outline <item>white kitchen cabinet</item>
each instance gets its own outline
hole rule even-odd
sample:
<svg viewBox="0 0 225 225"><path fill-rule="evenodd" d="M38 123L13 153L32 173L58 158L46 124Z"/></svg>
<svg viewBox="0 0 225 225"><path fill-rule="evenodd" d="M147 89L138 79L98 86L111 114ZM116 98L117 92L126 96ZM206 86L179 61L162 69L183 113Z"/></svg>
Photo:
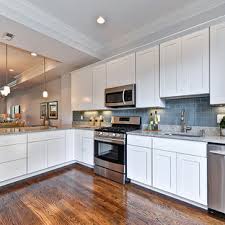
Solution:
<svg viewBox="0 0 225 225"><path fill-rule="evenodd" d="M148 185L152 185L152 151L151 147L152 145L152 141L151 137L147 137L135 135L128 135L127 140L127 175L131 180Z"/></svg>
<svg viewBox="0 0 225 225"><path fill-rule="evenodd" d="M92 73L92 68L83 68L85 69L78 70L71 73L71 104L72 110L76 111L77 110L87 110L92 109L93 105L93 89L92 85L93 83L92 78L93 80Z"/></svg>
<svg viewBox="0 0 225 225"><path fill-rule="evenodd" d="M160 95L162 97L178 97L196 95L209 94L209 28L203 30L195 32L165 43L161 44L160 49Z"/></svg>
<svg viewBox="0 0 225 225"><path fill-rule="evenodd" d="M83 159L83 163L93 166L94 166L94 139L89 137L82 137L82 147Z"/></svg>
<svg viewBox="0 0 225 225"><path fill-rule="evenodd" d="M152 151L151 149L137 146L128 145L127 150L127 175L131 180L136 181L141 183L151 185L152 183L152 181L151 176L152 178L151 167L152 163L151 162L151 155Z"/></svg>
<svg viewBox="0 0 225 225"><path fill-rule="evenodd" d="M74 130L70 129L72 130L66 130L65 136L66 140L65 138L66 144L66 160L67 162L72 161L75 159L75 137Z"/></svg>
<svg viewBox="0 0 225 225"><path fill-rule="evenodd" d="M25 175L27 172L27 165L26 158L22 159L21 159L0 164L0 182L2 182L11 179L21 176Z"/></svg>
<svg viewBox="0 0 225 225"><path fill-rule="evenodd" d="M46 141L42 141L38 142L28 143L28 173L30 173L42 170L47 168L48 167L47 162L47 158L48 142Z"/></svg>
<svg viewBox="0 0 225 225"><path fill-rule="evenodd" d="M177 180L176 173L177 168L176 165L176 153L172 152L163 151L155 149L153 149L153 187L160 189L167 192L176 194L176 178Z"/></svg>
<svg viewBox="0 0 225 225"><path fill-rule="evenodd" d="M75 129L75 160L79 161L78 162L86 164L92 166L94 165L94 131L84 130L77 129L76 131Z"/></svg>
<svg viewBox="0 0 225 225"><path fill-rule="evenodd" d="M48 160L48 167L53 167L51 166L59 165L65 162L66 160L65 140L65 139L66 138L62 138L58 139L48 140L47 152L48 154L47 158Z"/></svg>
<svg viewBox="0 0 225 225"><path fill-rule="evenodd" d="M170 41L166 42L160 45L160 97L170 97L177 96L179 93L178 81L182 71L181 60L181 42L180 38Z"/></svg>
<svg viewBox="0 0 225 225"><path fill-rule="evenodd" d="M181 90L184 95L190 95L209 94L209 28L187 35L181 38L182 44L182 75L183 79L181 84L179 84ZM182 89L186 86L183 84L187 84L186 89Z"/></svg>
<svg viewBox="0 0 225 225"><path fill-rule="evenodd" d="M78 129L76 129L74 133L75 140L74 138L75 146L75 160L79 162L82 162L83 160L82 145L82 140L81 133L82 131Z"/></svg>
<svg viewBox="0 0 225 225"><path fill-rule="evenodd" d="M159 74L159 46L155 46L155 47L142 51L136 53L136 107L138 108L155 107L165 107L164 102L160 99L159 80L160 75Z"/></svg>
<svg viewBox="0 0 225 225"><path fill-rule="evenodd" d="M125 85L132 84L136 83L135 82L135 54L133 53L134 54L127 55L123 57L113 60L107 63L107 86L108 88Z"/></svg>
<svg viewBox="0 0 225 225"><path fill-rule="evenodd" d="M101 64L103 65L95 66L93 69L93 107L91 108L99 110L100 109L105 109L105 97L104 99L106 84L106 64Z"/></svg>
<svg viewBox="0 0 225 225"><path fill-rule="evenodd" d="M216 105L221 104L225 104L225 92L224 87L225 81L225 77L224 73L225 69L225 65L224 61L225 57L225 23L222 23L211 27L210 46L210 104Z"/></svg>
<svg viewBox="0 0 225 225"><path fill-rule="evenodd" d="M177 194L182 197L204 205L207 205L207 159L203 157L192 156L188 155L181 154L177 154Z"/></svg>

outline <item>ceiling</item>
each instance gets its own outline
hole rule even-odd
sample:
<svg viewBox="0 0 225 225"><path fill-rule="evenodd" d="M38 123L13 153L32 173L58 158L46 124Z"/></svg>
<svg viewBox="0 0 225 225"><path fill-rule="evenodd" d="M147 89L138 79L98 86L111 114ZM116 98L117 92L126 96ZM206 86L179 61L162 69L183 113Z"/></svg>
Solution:
<svg viewBox="0 0 225 225"><path fill-rule="evenodd" d="M32 52L36 52L40 55L62 62L54 71L51 75L52 79L66 73L81 67L146 44L204 22L223 15L225 10L225 0L169 0L171 1L159 0L155 1L151 0L63 0L0 0L0 42L8 43L9 45ZM9 53L10 55L9 67L16 68L14 73L10 73L11 79L16 75L22 71L36 64L39 59L33 59L28 56L26 51L20 53L20 58L16 49L11 49ZM2 72L4 67L4 54L1 50L2 46L0 44L0 82L3 82L4 72ZM2 33L9 32L13 33L15 37L12 41L8 42L1 39ZM101 15L107 20L103 26L96 23L96 18ZM40 82L40 78L33 83L29 81L29 85ZM21 58L25 60L22 63Z"/></svg>

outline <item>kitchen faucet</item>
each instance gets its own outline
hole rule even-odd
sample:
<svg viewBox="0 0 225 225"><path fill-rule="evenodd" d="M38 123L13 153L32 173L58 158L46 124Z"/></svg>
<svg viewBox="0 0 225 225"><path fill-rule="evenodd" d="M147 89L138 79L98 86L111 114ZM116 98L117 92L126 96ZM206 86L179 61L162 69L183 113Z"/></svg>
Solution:
<svg viewBox="0 0 225 225"><path fill-rule="evenodd" d="M183 132L187 133L187 131L192 129L192 127L186 125L185 118L185 110L184 108L181 112L180 120L181 124L181 132Z"/></svg>

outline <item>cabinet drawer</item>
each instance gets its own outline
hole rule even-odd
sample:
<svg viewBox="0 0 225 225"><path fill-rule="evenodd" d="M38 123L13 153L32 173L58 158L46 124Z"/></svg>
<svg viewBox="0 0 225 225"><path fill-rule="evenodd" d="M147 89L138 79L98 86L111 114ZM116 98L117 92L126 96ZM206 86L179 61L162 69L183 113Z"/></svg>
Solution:
<svg viewBox="0 0 225 225"><path fill-rule="evenodd" d="M0 182L1 182L14 178L21 176L26 174L26 159L22 159L18 160L10 162L0 164Z"/></svg>
<svg viewBox="0 0 225 225"><path fill-rule="evenodd" d="M151 137L142 136L134 135L128 135L127 142L130 145L139 146L144 147L151 148L151 144L152 146L151 141L152 143Z"/></svg>
<svg viewBox="0 0 225 225"><path fill-rule="evenodd" d="M94 131L84 130L80 130L80 135L81 133L82 137L87 138L94 138Z"/></svg>
<svg viewBox="0 0 225 225"><path fill-rule="evenodd" d="M0 147L0 163L2 163L15 160L26 158L26 144L16 144L18 145L13 145Z"/></svg>
<svg viewBox="0 0 225 225"><path fill-rule="evenodd" d="M47 140L63 138L65 137L65 131L61 130L62 131L48 131L40 132L29 134L28 135L28 142L34 142Z"/></svg>
<svg viewBox="0 0 225 225"><path fill-rule="evenodd" d="M189 141L184 140L180 140L161 138L153 138L153 148L156 149L163 150L167 151L180 153L185 154L198 156L203 157L207 157L207 143L203 142Z"/></svg>
<svg viewBox="0 0 225 225"><path fill-rule="evenodd" d="M0 146L12 145L17 144L26 143L27 139L27 135L23 134L25 135L4 135L0 136Z"/></svg>

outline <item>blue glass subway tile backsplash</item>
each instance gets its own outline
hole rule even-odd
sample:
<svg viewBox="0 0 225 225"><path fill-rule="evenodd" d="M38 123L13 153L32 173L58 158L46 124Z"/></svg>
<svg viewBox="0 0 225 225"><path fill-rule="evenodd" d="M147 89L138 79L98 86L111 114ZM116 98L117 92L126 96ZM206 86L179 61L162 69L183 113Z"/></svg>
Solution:
<svg viewBox="0 0 225 225"><path fill-rule="evenodd" d="M149 114L157 110L161 120L160 123L164 125L180 125L180 113L183 108L186 112L186 121L189 126L202 126L215 127L217 126L216 119L217 114L220 113L225 114L225 107L220 107L210 106L209 101L209 97L200 97L198 98L176 99L170 100L166 100L166 107L162 109L151 109L147 108L143 109L126 109L109 111L77 112L73 111L73 121L81 121L81 115L85 116L84 117L84 121L89 121L90 116L96 116L103 115L106 122L111 122L111 115L118 116L141 116L142 120L142 124L147 124L149 121Z"/></svg>

